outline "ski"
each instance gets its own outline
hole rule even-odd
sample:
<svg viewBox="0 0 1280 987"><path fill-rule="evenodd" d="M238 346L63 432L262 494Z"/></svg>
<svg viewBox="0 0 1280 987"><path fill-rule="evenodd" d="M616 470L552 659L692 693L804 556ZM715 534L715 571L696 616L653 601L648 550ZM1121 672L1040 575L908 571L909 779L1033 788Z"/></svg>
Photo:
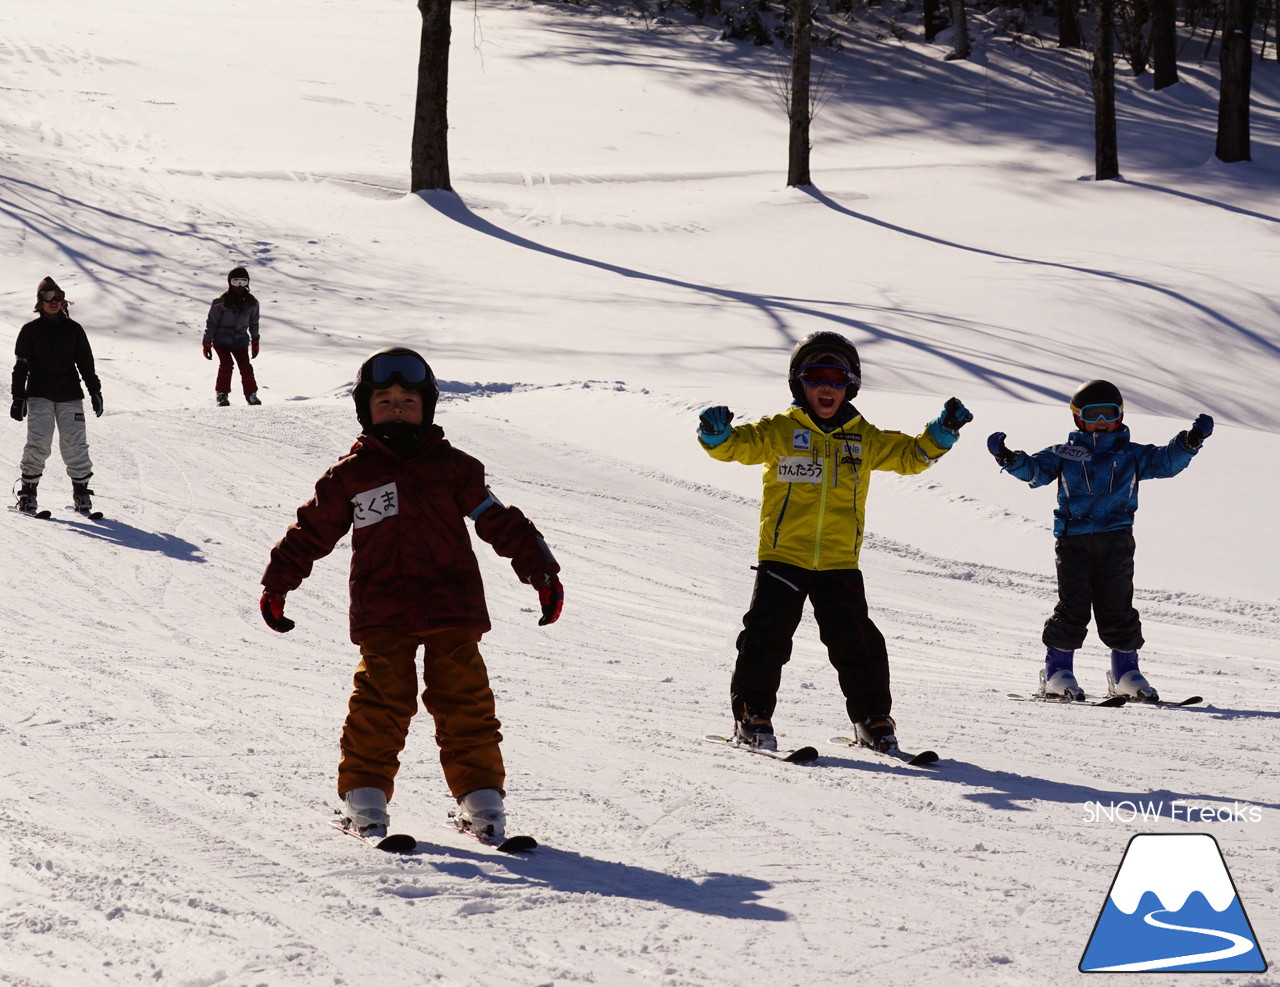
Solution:
<svg viewBox="0 0 1280 987"><path fill-rule="evenodd" d="M334 818L330 823L333 828L360 841L374 848L385 852L396 853L408 853L414 851L418 845L416 839L406 834L391 834L381 838L362 835L356 830L349 827L342 818Z"/></svg>
<svg viewBox="0 0 1280 987"><path fill-rule="evenodd" d="M67 510L71 511L91 520L102 520L104 515L102 511L84 510L68 505Z"/></svg>
<svg viewBox="0 0 1280 987"><path fill-rule="evenodd" d="M818 760L819 752L813 746L807 746L792 750L772 751L748 746L738 743L731 738L713 734L708 734L703 736L704 740L725 745L738 750L765 756L789 763L802 764L808 764Z"/></svg>
<svg viewBox="0 0 1280 987"><path fill-rule="evenodd" d="M1138 706L1150 706L1170 708L1177 708L1191 706L1199 704L1204 701L1202 697L1198 696L1192 696L1181 701L1151 700L1141 700L1134 698L1128 698L1128 703Z"/></svg>
<svg viewBox="0 0 1280 987"><path fill-rule="evenodd" d="M31 511L21 509L15 506L8 506L8 510L18 514L38 519L47 519L51 518L51 511L46 509L45 510Z"/></svg>
<svg viewBox="0 0 1280 987"><path fill-rule="evenodd" d="M1072 700L1055 698L1043 696L1028 696L1010 693L1006 697L1015 701L1048 703L1066 706L1119 707L1126 705L1129 698L1121 695L1111 696L1095 702L1084 700Z"/></svg>
<svg viewBox="0 0 1280 987"><path fill-rule="evenodd" d="M452 813L449 819L444 822L444 826L454 832L471 838L484 845L506 853L521 853L528 852L538 847L538 841L530 835L515 835L496 841L480 834L471 829L460 827L454 820Z"/></svg>
<svg viewBox="0 0 1280 987"><path fill-rule="evenodd" d="M862 750L899 760L909 765L918 766L930 765L936 763L939 759L939 755L931 749L917 753L910 753L897 748L889 751L882 751L862 744L854 738L843 736L829 738L829 743L840 746Z"/></svg>

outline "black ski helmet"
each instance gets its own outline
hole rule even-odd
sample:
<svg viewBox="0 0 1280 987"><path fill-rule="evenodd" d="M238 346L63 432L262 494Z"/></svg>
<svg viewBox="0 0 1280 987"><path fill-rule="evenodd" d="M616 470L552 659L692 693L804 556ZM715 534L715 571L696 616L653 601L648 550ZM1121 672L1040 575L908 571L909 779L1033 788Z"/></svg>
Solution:
<svg viewBox="0 0 1280 987"><path fill-rule="evenodd" d="M847 365L853 378L846 392L846 398L852 398L857 394L861 383L860 361L856 348L847 338L833 331L819 331L807 335L796 344L791 353L788 379L791 393L797 404L804 406L804 389L799 377L804 367L816 362L813 358L824 353L829 353L841 358Z"/></svg>
<svg viewBox="0 0 1280 987"><path fill-rule="evenodd" d="M402 347L390 347L375 352L366 359L358 371L352 393L358 420L366 433L372 428L370 400L373 391L396 383L420 393L423 405L423 427L432 423L439 394L437 382L429 365L416 351Z"/></svg>
<svg viewBox="0 0 1280 987"><path fill-rule="evenodd" d="M1115 404L1121 412L1118 421L1123 421L1124 404L1122 394L1117 386L1108 381L1097 379L1083 382L1072 395L1069 405L1078 428L1083 429L1085 424L1080 415L1081 410L1090 405Z"/></svg>

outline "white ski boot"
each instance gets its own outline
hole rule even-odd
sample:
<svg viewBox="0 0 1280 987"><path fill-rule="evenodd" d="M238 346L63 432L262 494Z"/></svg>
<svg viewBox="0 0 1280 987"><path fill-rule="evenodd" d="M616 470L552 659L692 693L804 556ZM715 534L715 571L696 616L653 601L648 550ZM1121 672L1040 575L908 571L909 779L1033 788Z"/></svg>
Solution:
<svg viewBox="0 0 1280 987"><path fill-rule="evenodd" d="M345 793L342 797L344 819L363 837L381 838L387 835L389 824L386 795L381 789L374 787L363 787Z"/></svg>
<svg viewBox="0 0 1280 987"><path fill-rule="evenodd" d="M497 789L487 788L471 792L458 799L458 808L451 813L451 820L458 830L472 833L486 842L499 843L505 839L505 812L502 792Z"/></svg>
<svg viewBox="0 0 1280 987"><path fill-rule="evenodd" d="M1049 647L1046 652L1045 665L1040 671L1039 678L1040 685L1037 697L1065 701L1082 701L1086 699L1085 693L1078 683L1073 672L1073 664L1074 652Z"/></svg>
<svg viewBox="0 0 1280 987"><path fill-rule="evenodd" d="M1108 694L1125 696L1133 700L1152 702L1158 701L1158 694L1138 668L1138 655L1136 651L1126 652L1111 650L1111 669L1107 674Z"/></svg>

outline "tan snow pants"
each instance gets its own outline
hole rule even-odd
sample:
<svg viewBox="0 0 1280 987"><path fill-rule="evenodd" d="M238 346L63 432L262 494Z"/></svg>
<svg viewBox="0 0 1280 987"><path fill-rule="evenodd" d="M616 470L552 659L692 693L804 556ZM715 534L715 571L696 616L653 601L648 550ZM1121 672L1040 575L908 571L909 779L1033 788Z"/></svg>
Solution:
<svg viewBox="0 0 1280 987"><path fill-rule="evenodd" d="M354 687L342 735L338 782L339 795L360 787L380 787L390 800L410 722L417 711L418 678L416 656L419 645L423 648L423 704L435 720L435 736L446 781L455 798L481 788L504 788L505 771L500 748L502 738L485 664L478 648L480 630L447 628L410 634L391 630L377 631L360 642L362 660L355 671Z"/></svg>

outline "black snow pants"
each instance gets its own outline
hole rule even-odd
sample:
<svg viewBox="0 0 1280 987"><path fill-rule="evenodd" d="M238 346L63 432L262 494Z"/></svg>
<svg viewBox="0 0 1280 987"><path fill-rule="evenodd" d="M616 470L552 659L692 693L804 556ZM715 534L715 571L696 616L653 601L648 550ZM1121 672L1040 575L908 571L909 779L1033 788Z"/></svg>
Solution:
<svg viewBox="0 0 1280 987"><path fill-rule="evenodd" d="M1092 608L1098 636L1110 649L1127 652L1139 650L1144 642L1139 615L1133 605L1133 585L1135 542L1131 528L1113 531L1063 536L1057 539L1055 550L1059 600L1051 616L1046 620L1042 640L1046 646L1065 651L1074 651L1084 642Z"/></svg>
<svg viewBox="0 0 1280 987"><path fill-rule="evenodd" d="M869 617L862 573L856 569L814 571L781 562L768 561L759 563L751 605L743 620L744 628L737 640L737 659L731 683L731 703L735 718L757 714L772 718L776 703L782 667L791 657L793 635L799 623L806 599L811 601L821 640L836 671L850 720L857 724L872 715L891 713L890 677L885 639Z"/></svg>

